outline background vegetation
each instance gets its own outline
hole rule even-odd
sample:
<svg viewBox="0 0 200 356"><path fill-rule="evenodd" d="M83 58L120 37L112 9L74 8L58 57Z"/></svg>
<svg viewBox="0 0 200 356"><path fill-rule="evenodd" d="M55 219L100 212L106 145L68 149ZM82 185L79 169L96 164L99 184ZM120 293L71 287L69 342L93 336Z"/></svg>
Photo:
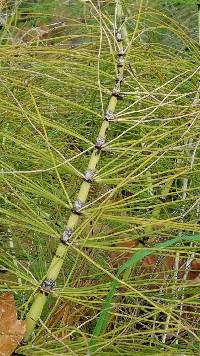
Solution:
<svg viewBox="0 0 200 356"><path fill-rule="evenodd" d="M199 321L199 244L200 240L199 213L199 169L199 52L197 3L193 0L135 1L123 0L122 4L129 41L126 50L126 63L120 98L117 103L116 114L107 134L107 140L98 165L98 171L92 184L88 199L72 242L67 250L62 270L29 342L16 351L21 355L81 355L90 354L133 355L199 355L200 336ZM1 154L1 197L0 218L1 248L0 265L1 292L10 291L14 294L20 317L25 319L38 287L44 279L83 179L115 82L117 71L115 31L115 3L111 1L5 1L1 2L0 58L1 64L0 80Z"/></svg>

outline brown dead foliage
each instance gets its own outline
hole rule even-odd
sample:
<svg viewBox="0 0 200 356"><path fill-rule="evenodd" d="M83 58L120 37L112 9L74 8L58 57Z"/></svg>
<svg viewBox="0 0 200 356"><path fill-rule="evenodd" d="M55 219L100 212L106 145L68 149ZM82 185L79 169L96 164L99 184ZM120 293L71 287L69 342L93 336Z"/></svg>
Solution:
<svg viewBox="0 0 200 356"><path fill-rule="evenodd" d="M21 342L26 330L26 326L25 321L17 320L17 312L15 302L13 295L9 293L4 293L0 298L0 356L10 356L16 349L20 342Z"/></svg>

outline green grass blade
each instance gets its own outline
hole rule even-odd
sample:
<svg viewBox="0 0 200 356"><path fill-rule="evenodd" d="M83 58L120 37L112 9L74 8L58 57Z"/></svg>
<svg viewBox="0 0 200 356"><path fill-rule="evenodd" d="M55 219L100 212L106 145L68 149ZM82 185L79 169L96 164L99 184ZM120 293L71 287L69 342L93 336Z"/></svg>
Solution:
<svg viewBox="0 0 200 356"><path fill-rule="evenodd" d="M118 269L117 276L118 278L121 274L121 273L132 267L137 263L147 256L152 254L154 250L160 250L176 245L176 244L184 241L187 242L200 242L200 235L192 235L190 236L180 236L165 242L155 244L154 248L149 249L145 249L136 253ZM92 351L96 350L93 347L96 345L98 336L102 335L106 328L109 316L111 309L111 304L117 288L119 283L114 279L111 283L111 287L109 292L105 300L103 307L92 334L92 337L90 341L90 345L92 347Z"/></svg>

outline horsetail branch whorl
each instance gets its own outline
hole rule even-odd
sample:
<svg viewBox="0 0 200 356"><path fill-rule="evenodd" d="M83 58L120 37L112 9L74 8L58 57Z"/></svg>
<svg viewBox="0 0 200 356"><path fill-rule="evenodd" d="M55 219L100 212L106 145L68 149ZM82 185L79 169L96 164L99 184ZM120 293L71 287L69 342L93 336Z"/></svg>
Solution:
<svg viewBox="0 0 200 356"><path fill-rule="evenodd" d="M105 138L101 136L99 136L96 141L95 148L98 148L96 149L101 150L105 142Z"/></svg>
<svg viewBox="0 0 200 356"><path fill-rule="evenodd" d="M72 211L74 213L80 215L81 213L82 208L83 210L84 204L80 199L77 199L74 203L74 205Z"/></svg>
<svg viewBox="0 0 200 356"><path fill-rule="evenodd" d="M104 120L109 121L115 120L114 119L114 114L112 110L107 110L104 117Z"/></svg>
<svg viewBox="0 0 200 356"><path fill-rule="evenodd" d="M120 92L120 88L117 84L113 89L112 94L114 96L119 97L117 98L121 97Z"/></svg>
<svg viewBox="0 0 200 356"><path fill-rule="evenodd" d="M96 172L94 170L88 169L85 171L84 178L84 180L88 182L92 182L94 175L95 177Z"/></svg>
<svg viewBox="0 0 200 356"><path fill-rule="evenodd" d="M68 244L73 233L73 229L69 227L65 227L67 228L65 229L63 234L61 238L61 242L65 244Z"/></svg>
<svg viewBox="0 0 200 356"><path fill-rule="evenodd" d="M115 33L115 37L117 41L117 42L121 42L122 40L122 35L120 31L118 30L117 29Z"/></svg>
<svg viewBox="0 0 200 356"><path fill-rule="evenodd" d="M125 63L125 61L124 56L119 56L118 61L118 67L123 67Z"/></svg>
<svg viewBox="0 0 200 356"><path fill-rule="evenodd" d="M47 294L51 293L54 288L55 284L55 281L51 279L48 279L44 280L40 288L40 291L45 292L43 293Z"/></svg>

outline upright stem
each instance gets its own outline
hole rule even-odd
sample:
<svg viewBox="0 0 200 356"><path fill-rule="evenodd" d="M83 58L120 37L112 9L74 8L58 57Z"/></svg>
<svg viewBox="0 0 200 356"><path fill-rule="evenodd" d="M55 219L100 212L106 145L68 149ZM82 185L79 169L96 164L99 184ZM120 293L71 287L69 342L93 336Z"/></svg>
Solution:
<svg viewBox="0 0 200 356"><path fill-rule="evenodd" d="M120 95L120 90L123 77L125 62L125 54L122 43L123 35L127 36L126 32L124 32L124 26L122 22L120 27L115 28L115 37L118 61L117 64L118 70L118 74L114 88L106 110L102 124L99 131L95 146L90 158L87 169L84 176L84 180L81 185L77 198L74 203L72 211L68 219L66 227L58 247L46 274L45 278L40 286L38 291L34 298L32 305L26 319L27 329L24 339L26 342L30 337L37 323L40 318L47 299L48 295L52 290L63 264L66 253L69 245L73 240L72 238L80 220L80 216L84 208L84 204L86 203L92 182L97 173L96 168L100 158L102 150L106 140L106 133L111 122L114 118L114 114L118 99ZM121 22L122 12L120 1L116 0L116 17L118 17L118 22Z"/></svg>

